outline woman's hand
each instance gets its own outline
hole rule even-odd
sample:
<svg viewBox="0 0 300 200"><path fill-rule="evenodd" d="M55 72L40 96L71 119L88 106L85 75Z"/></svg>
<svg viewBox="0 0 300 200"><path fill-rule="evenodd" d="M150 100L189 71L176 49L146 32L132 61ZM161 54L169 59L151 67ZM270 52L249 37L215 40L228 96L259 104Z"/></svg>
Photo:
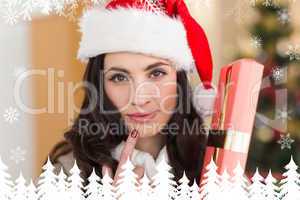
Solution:
<svg viewBox="0 0 300 200"><path fill-rule="evenodd" d="M121 154L119 162L114 178L113 179L112 169L109 167L105 165L103 165L102 170L102 174L108 173L110 177L114 180L113 185L117 186L116 185L119 178L120 178L119 175L122 171L121 167L122 167L125 162L126 162L128 158L131 158L131 156L135 147L136 143L138 139L139 135L138 131L134 130L133 130L128 137ZM133 171L138 175L138 180L143 177L144 172L144 168L142 166L136 165Z"/></svg>

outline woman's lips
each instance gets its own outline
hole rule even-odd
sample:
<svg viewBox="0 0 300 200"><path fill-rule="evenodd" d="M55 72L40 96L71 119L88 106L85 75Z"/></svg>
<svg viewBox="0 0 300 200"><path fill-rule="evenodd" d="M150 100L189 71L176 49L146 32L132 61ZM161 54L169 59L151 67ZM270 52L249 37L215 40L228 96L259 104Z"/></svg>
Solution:
<svg viewBox="0 0 300 200"><path fill-rule="evenodd" d="M129 118L130 119L135 122L141 123L150 121L152 119L156 116L157 111L155 111L151 113L146 115L142 114L144 115L127 115Z"/></svg>

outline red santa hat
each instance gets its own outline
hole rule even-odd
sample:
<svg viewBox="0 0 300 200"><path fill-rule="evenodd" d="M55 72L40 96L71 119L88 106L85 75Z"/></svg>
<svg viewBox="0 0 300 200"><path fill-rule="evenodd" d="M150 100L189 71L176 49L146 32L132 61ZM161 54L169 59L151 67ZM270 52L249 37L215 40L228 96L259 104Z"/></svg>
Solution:
<svg viewBox="0 0 300 200"><path fill-rule="evenodd" d="M202 28L190 14L184 0L112 0L104 6L96 6L86 11L80 19L79 24L82 36L78 53L78 60L86 61L91 57L106 53L126 51L146 54L168 59L173 62L174 67L178 70L192 71L196 69L202 82L201 90L197 89L197 94L193 93L193 102L197 110L206 109L212 106L212 101L206 101L213 98L214 90L211 86L213 65L211 53L206 35ZM200 97L207 98L202 103Z"/></svg>

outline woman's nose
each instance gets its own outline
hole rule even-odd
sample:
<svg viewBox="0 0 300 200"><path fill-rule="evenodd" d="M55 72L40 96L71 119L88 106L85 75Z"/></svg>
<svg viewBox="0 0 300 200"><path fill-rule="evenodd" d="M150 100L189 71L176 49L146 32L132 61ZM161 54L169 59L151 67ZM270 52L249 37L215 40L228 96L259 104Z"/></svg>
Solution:
<svg viewBox="0 0 300 200"><path fill-rule="evenodd" d="M150 102L151 98L153 98L153 83L147 82L140 82L135 85L133 94L132 99L132 105L138 106L142 106Z"/></svg>
<svg viewBox="0 0 300 200"><path fill-rule="evenodd" d="M142 91L136 91L138 92L134 92L134 94L132 98L132 105L138 106L142 106L148 103L149 101L150 103L150 100L144 92L145 91L141 92ZM144 89L139 89L142 90Z"/></svg>

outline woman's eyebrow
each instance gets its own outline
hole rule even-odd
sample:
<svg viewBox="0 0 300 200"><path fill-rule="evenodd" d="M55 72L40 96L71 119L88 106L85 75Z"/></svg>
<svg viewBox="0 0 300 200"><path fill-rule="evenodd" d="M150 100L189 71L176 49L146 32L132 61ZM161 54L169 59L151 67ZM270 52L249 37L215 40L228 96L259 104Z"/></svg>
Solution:
<svg viewBox="0 0 300 200"><path fill-rule="evenodd" d="M168 63L162 62L157 62L152 64L151 64L147 66L144 70L144 71L148 71L158 66L165 65L169 65ZM104 73L104 74L108 72L109 71L115 70L116 71L121 71L125 73L129 74L131 73L127 70L123 68L115 67L116 66L109 68L110 69L105 72Z"/></svg>

